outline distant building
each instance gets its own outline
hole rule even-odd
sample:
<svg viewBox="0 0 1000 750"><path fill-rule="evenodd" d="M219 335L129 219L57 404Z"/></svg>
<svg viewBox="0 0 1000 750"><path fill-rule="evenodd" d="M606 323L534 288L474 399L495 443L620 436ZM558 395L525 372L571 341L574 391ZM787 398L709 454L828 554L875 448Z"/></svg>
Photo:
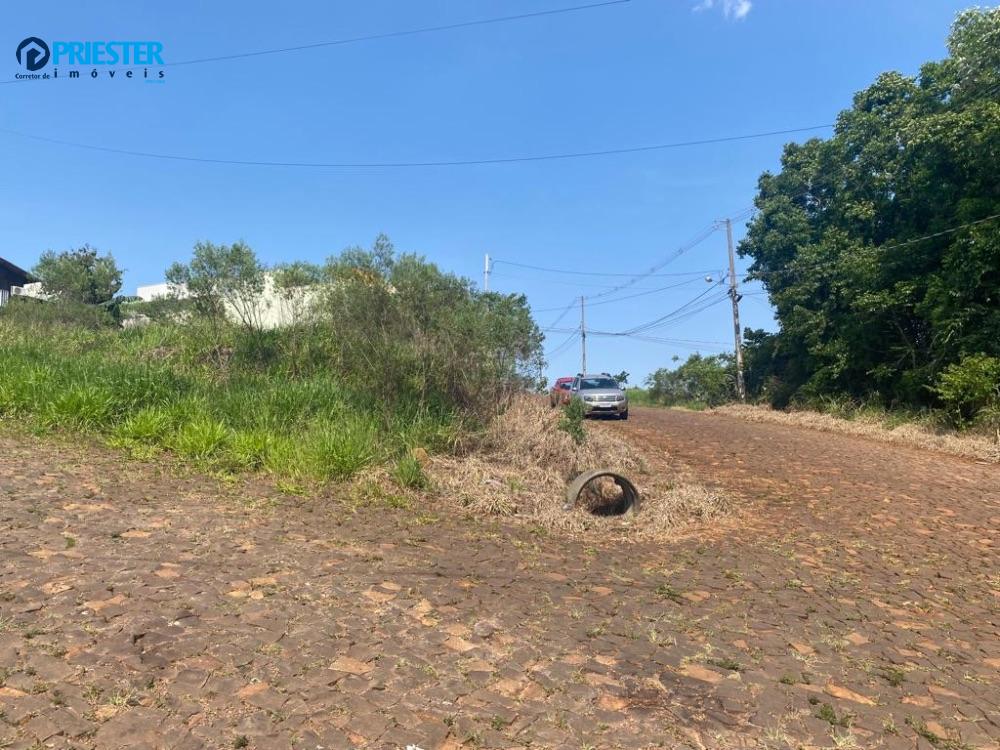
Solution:
<svg viewBox="0 0 1000 750"><path fill-rule="evenodd" d="M34 279L31 274L8 261L0 257L0 305L6 304L12 294L16 293L15 286L19 289L27 284L33 283Z"/></svg>
<svg viewBox="0 0 1000 750"><path fill-rule="evenodd" d="M224 303L225 315L235 323L252 321L258 328L269 329L290 326L304 321L311 313L319 297L319 288L302 288L283 294L278 292L271 273L265 273L262 293L254 299L243 302L231 300ZM171 297L183 299L189 296L185 285L175 286L167 282L136 287L136 295L141 300L147 302Z"/></svg>

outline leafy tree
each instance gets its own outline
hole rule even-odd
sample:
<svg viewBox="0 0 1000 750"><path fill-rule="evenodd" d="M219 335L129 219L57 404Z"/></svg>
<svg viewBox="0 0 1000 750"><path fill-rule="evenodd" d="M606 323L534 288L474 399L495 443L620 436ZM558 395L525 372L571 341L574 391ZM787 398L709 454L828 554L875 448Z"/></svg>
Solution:
<svg viewBox="0 0 1000 750"><path fill-rule="evenodd" d="M122 286L122 273L111 254L99 255L97 250L86 244L80 248L57 253L50 251L43 252L32 273L40 280L45 293L63 301L89 305L109 303Z"/></svg>
<svg viewBox="0 0 1000 750"><path fill-rule="evenodd" d="M755 334L746 341L751 392L778 403L833 394L876 398L889 404L920 405L935 400L934 386L943 370L972 354L1000 355L1000 233L995 215L1000 214L1000 182L996 175L1000 144L1000 9L973 9L959 14L949 38L949 58L925 64L915 78L889 71L855 96L852 108L840 113L832 138L785 146L779 174L762 174L756 199L757 212L739 252L754 259L749 271L763 282L777 311L780 330L775 336Z"/></svg>
<svg viewBox="0 0 1000 750"><path fill-rule="evenodd" d="M199 313L216 321L221 321L229 310L237 317L246 329L257 332L262 328L263 296L265 285L264 268L251 248L240 240L230 245L216 245L210 242L200 242L195 245L192 259L189 264L174 263L166 270L166 281L181 294L182 288L192 300L195 308Z"/></svg>
<svg viewBox="0 0 1000 750"><path fill-rule="evenodd" d="M423 408L461 409L483 416L502 405L510 394L525 387L540 372L542 335L532 318L524 296L479 292L470 281L445 273L418 255L396 253L388 238L380 234L370 251L352 247L329 260L324 270L326 281L318 315L328 335L333 367L356 389L370 392L385 403L411 402Z"/></svg>
<svg viewBox="0 0 1000 750"><path fill-rule="evenodd" d="M623 370L613 377L619 384L623 386L627 385L629 377L629 373Z"/></svg>
<svg viewBox="0 0 1000 750"><path fill-rule="evenodd" d="M662 367L647 377L646 384L653 401L669 405L697 403L709 406L716 406L736 400L736 382L735 359L731 354L721 354L707 357L695 353L673 371Z"/></svg>

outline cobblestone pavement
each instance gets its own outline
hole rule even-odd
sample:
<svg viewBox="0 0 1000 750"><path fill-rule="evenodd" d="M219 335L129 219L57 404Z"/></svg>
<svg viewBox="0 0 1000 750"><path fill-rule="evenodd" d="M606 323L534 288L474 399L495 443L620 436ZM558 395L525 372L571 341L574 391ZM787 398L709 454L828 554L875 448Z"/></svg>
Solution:
<svg viewBox="0 0 1000 750"><path fill-rule="evenodd" d="M25 748L459 748L687 748L997 748L1000 741L1000 469L845 436L680 412L636 410L633 422L599 427L623 430L686 461L704 479L742 494L750 508L741 522L664 545L630 545L547 535L539 530L457 517L442 506L398 507L279 497L262 487L231 485L124 460L105 450L7 434L0 443L0 747Z"/></svg>

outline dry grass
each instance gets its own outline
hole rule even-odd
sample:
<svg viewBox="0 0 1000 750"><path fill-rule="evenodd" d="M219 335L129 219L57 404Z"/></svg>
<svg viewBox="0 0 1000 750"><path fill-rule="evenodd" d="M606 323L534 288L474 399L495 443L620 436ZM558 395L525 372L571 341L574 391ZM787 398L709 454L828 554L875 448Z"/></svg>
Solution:
<svg viewBox="0 0 1000 750"><path fill-rule="evenodd" d="M586 422L587 438L582 445L575 444L568 434L558 429L559 410L551 410L539 400L525 397L517 400L505 414L498 418L474 448L461 457L433 457L426 466L435 488L444 498L454 499L473 512L487 516L507 516L549 529L573 532L610 531L635 539L658 539L672 536L697 524L725 520L732 515L733 505L729 499L698 484L686 469L662 455L649 455L623 440L615 425ZM585 507L563 510L567 482L582 471L604 467L621 472L632 480L642 494L641 509L637 515L611 516L592 515ZM585 498L580 506L595 506L614 499L605 486L602 493Z"/></svg>
<svg viewBox="0 0 1000 750"><path fill-rule="evenodd" d="M732 404L712 409L706 413L735 417L750 422L764 422L798 426L823 431L855 435L878 441L938 451L967 458L996 463L1000 462L1000 442L982 435L940 431L918 424L905 424L893 427L874 417L861 416L848 420L812 411L778 411L765 406Z"/></svg>

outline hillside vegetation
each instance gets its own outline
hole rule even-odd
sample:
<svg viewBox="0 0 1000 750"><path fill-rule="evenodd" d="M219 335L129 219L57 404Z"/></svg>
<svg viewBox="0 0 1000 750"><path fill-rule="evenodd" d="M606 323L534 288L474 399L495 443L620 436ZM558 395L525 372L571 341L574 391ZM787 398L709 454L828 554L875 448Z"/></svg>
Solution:
<svg viewBox="0 0 1000 750"><path fill-rule="evenodd" d="M839 115L833 137L785 146L779 173L760 177L756 213L739 251L752 259L751 276L764 282L781 327L777 333L750 332L745 343L749 392L778 406L834 396L869 401L900 408L944 407L959 424L979 419L997 423L1000 407L1000 178L1000 9L971 9L959 15L948 39L949 57L923 65L915 77L889 71L855 96L853 106Z"/></svg>
<svg viewBox="0 0 1000 750"><path fill-rule="evenodd" d="M143 456L165 450L218 471L262 470L292 482L343 479L373 465L391 466L402 485L418 485L425 480L415 454L449 449L467 429L487 422L539 367L541 336L522 297L479 292L467 281L445 273L416 255L397 254L386 238L380 236L371 250L349 249L320 267L297 264L272 271L289 296L305 283L313 290L312 303L303 307L294 326L264 331L251 316L234 323L224 310L260 288L265 271L248 246L199 244L190 263L172 267L170 274L189 283L189 298L140 303L108 299L119 285L105 285L103 295L81 294L79 278L69 285L65 265L74 265L83 276L95 269L93 250L47 256L37 270L45 284L48 270L59 269L46 285L49 301L15 299L0 311L0 417L41 429L89 431ZM147 324L121 327L115 317L136 320L140 314ZM107 277L106 263L95 270Z"/></svg>

